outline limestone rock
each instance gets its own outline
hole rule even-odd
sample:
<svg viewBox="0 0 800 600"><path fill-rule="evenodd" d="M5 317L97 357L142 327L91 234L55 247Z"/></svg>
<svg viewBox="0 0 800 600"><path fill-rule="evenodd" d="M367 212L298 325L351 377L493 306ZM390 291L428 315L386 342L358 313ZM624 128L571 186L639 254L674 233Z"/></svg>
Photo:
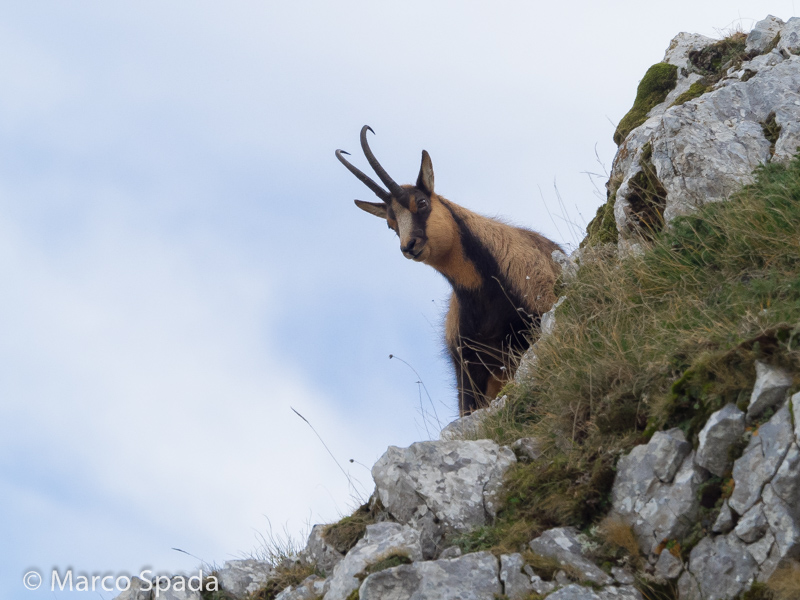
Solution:
<svg viewBox="0 0 800 600"><path fill-rule="evenodd" d="M503 585L504 595L511 600L524 600L534 591L530 577L523 570L526 563L520 553L509 554L500 555L500 568L499 577Z"/></svg>
<svg viewBox="0 0 800 600"><path fill-rule="evenodd" d="M766 423L759 428L757 435L753 435L741 458L735 461L733 469L734 490L728 502L730 508L741 516L758 501L764 486L774 476L787 453L794 438L788 402Z"/></svg>
<svg viewBox="0 0 800 600"><path fill-rule="evenodd" d="M367 526L365 535L334 568L328 591L325 596L325 600L346 600L351 593L361 585L358 575L363 574L366 568L395 555L402 555L413 561L422 560L422 554L419 533L411 527L390 522L384 522Z"/></svg>
<svg viewBox="0 0 800 600"><path fill-rule="evenodd" d="M679 67L677 85L664 102L651 110L646 121L631 131L621 144L612 166L608 189L615 199L614 208L621 254L635 247L641 231L638 216L641 187L638 183L647 172L654 175L653 186L662 191L664 223L668 223L678 216L691 213L704 203L725 200L734 191L753 180L753 171L761 163L790 160L800 145L800 57L786 50L745 62L741 69L698 97L678 105L673 105L674 100L700 78L689 61L690 52L708 46L713 40L696 35L682 34L673 39L664 60ZM800 42L800 23L791 20L781 27L779 49ZM762 125L773 112L781 131L774 145L764 135ZM762 30L753 33L750 41L753 46L760 45L775 27L765 25Z"/></svg>
<svg viewBox="0 0 800 600"><path fill-rule="evenodd" d="M531 541L529 545L532 551L541 556L555 559L562 565L580 573L583 581L587 581L599 585L608 585L613 583L613 579L583 555L577 530L571 527L548 529L540 536Z"/></svg>
<svg viewBox="0 0 800 600"><path fill-rule="evenodd" d="M797 54L800 49L800 18L796 17L793 17L789 19L781 30L781 38L777 46L777 50L789 54Z"/></svg>
<svg viewBox="0 0 800 600"><path fill-rule="evenodd" d="M438 558L441 559L449 559L461 557L462 553L460 547L456 546L451 546L444 549L440 554Z"/></svg>
<svg viewBox="0 0 800 600"><path fill-rule="evenodd" d="M745 414L731 403L711 415L699 435L698 447L695 459L696 464L706 469L716 476L721 477L731 468L732 462L728 455L732 446L739 441L745 430Z"/></svg>
<svg viewBox="0 0 800 600"><path fill-rule="evenodd" d="M131 577L131 583L128 589L120 593L114 600L150 600L151 594L150 582L146 582L138 577Z"/></svg>
<svg viewBox="0 0 800 600"><path fill-rule="evenodd" d="M507 395L492 401L488 407L476 410L469 415L459 418L450 423L441 430L440 435L440 439L444 441L452 441L476 439L480 437L482 430L482 423L485 418L503 408L507 400Z"/></svg>
<svg viewBox="0 0 800 600"><path fill-rule="evenodd" d="M788 556L795 557L800 556L800 504L797 500L791 505L782 500L774 491L772 485L768 484L764 488L763 495L764 513L775 539L776 548L782 558Z"/></svg>
<svg viewBox="0 0 800 600"><path fill-rule="evenodd" d="M655 565L655 573L664 579L670 580L678 578L683 569L683 564L681 560L666 549L660 553L658 560Z"/></svg>
<svg viewBox="0 0 800 600"><path fill-rule="evenodd" d="M759 503L752 507L741 517L734 530L739 539L748 544L752 543L760 539L766 533L767 527L767 520L762 505Z"/></svg>
<svg viewBox="0 0 800 600"><path fill-rule="evenodd" d="M771 482L772 488L776 495L789 505L793 505L797 506L800 502L800 446L796 443L792 443L783 461Z"/></svg>
<svg viewBox="0 0 800 600"><path fill-rule="evenodd" d="M254 592L264 585L272 572L272 567L269 563L253 559L227 561L217 572L220 588L237 597L241 597Z"/></svg>
<svg viewBox="0 0 800 600"><path fill-rule="evenodd" d="M712 527L712 532L717 533L728 533L734 528L734 520L732 512L728 504L727 500L724 500L719 514Z"/></svg>
<svg viewBox="0 0 800 600"><path fill-rule="evenodd" d="M598 592L599 597L603 600L645 600L639 590L632 586L623 586L619 587L613 586L607 586Z"/></svg>
<svg viewBox="0 0 800 600"><path fill-rule="evenodd" d="M791 374L780 368L756 360L756 380L747 412L748 419L753 419L761 415L766 409L774 407L782 402L786 392L792 383Z"/></svg>
<svg viewBox="0 0 800 600"><path fill-rule="evenodd" d="M433 556L438 552L429 546L437 543L445 532L465 532L487 523L495 516L497 495L505 473L516 460L513 452L507 447L501 447L489 440L472 441L444 441L416 443L407 448L390 447L374 466L372 472L380 499L386 509L398 522L413 525L422 531L426 556Z"/></svg>
<svg viewBox="0 0 800 600"><path fill-rule="evenodd" d="M323 596L324 592L325 579L315 575L311 575L295 587L291 586L279 593L274 600L317 600Z"/></svg>
<svg viewBox="0 0 800 600"><path fill-rule="evenodd" d="M693 524L699 509L698 488L708 477L708 472L694 464L694 452L685 457L671 483L664 483L654 471L659 464L662 475L664 465L673 464L674 458L685 451L680 443L666 444L663 435L671 436L675 442L683 442L682 433L673 430L658 437L654 436L648 444L636 447L630 453L619 460L617 467L617 474L612 490L612 511L632 526L644 553L649 555L662 540L681 538Z"/></svg>
<svg viewBox="0 0 800 600"><path fill-rule="evenodd" d="M553 593L547 597L550 600L604 600L590 588L581 586L576 584L570 584Z"/></svg>
<svg viewBox="0 0 800 600"><path fill-rule="evenodd" d="M454 559L419 562L390 568L368 576L359 589L359 600L432 600L493 600L502 593L498 572L498 559L488 552L477 552Z"/></svg>
<svg viewBox="0 0 800 600"><path fill-rule="evenodd" d="M741 541L734 535L703 538L690 552L689 569L697 581L702 599L732 600L753 582L758 571L758 565Z"/></svg>
<svg viewBox="0 0 800 600"><path fill-rule="evenodd" d="M324 539L324 532L328 525L314 525L311 530L304 552L304 559L308 562L315 565L318 569L327 574L332 573L336 564L341 561L344 556Z"/></svg>
<svg viewBox="0 0 800 600"><path fill-rule="evenodd" d="M542 444L538 439L529 437L517 439L511 446L511 448L520 461L524 462L538 460L542 455Z"/></svg>
<svg viewBox="0 0 800 600"><path fill-rule="evenodd" d="M529 576L532 589L534 593L541 595L546 595L552 592L556 589L557 585L554 581L546 581L536 574L530 565L525 565L523 568L524 572Z"/></svg>
<svg viewBox="0 0 800 600"><path fill-rule="evenodd" d="M552 260L561 267L561 271L560 278L563 283L567 283L573 280L578 271L577 256L574 255L568 256L560 250L556 250L551 253Z"/></svg>
<svg viewBox="0 0 800 600"><path fill-rule="evenodd" d="M757 541L746 546L747 549L758 565L763 565L769 556L774 544L775 538L771 531L767 529L766 534Z"/></svg>
<svg viewBox="0 0 800 600"><path fill-rule="evenodd" d="M635 578L628 570L615 566L610 569L615 580L619 583L623 585L631 585L635 583Z"/></svg>
<svg viewBox="0 0 800 600"><path fill-rule="evenodd" d="M763 53L774 40L784 25L784 22L780 19L769 14L765 19L757 23L747 36L746 46L745 50L749 53L751 52L759 54Z"/></svg>
<svg viewBox="0 0 800 600"><path fill-rule="evenodd" d="M547 336L551 335L555 328L556 324L555 312L558 307L566 300L566 296L561 296L554 304L552 308L541 316L541 329L540 336Z"/></svg>
<svg viewBox="0 0 800 600"><path fill-rule="evenodd" d="M691 445L687 442L683 433L680 429L675 428L666 432L656 432L652 437L648 446L650 452L654 453L653 468L654 473L662 482L667 483L672 481L678 469L686 457L691 451Z"/></svg>
<svg viewBox="0 0 800 600"><path fill-rule="evenodd" d="M178 575L170 578L170 583L169 588L165 590L162 588L157 590L155 587L151 593L153 597L157 597L161 600L203 600L199 591L191 588L197 588L197 583L193 582L189 586L189 578Z"/></svg>
<svg viewBox="0 0 800 600"><path fill-rule="evenodd" d="M678 581L678 595L680 600L702 600L699 586L697 581L693 575L688 571L685 570Z"/></svg>

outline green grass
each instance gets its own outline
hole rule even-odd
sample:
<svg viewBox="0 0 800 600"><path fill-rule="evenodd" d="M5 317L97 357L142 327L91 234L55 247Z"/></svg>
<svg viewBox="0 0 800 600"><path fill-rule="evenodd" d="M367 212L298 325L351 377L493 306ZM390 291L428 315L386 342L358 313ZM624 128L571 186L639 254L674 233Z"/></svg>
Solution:
<svg viewBox="0 0 800 600"><path fill-rule="evenodd" d="M487 435L504 445L524 436L535 436L545 445L545 459L513 467L506 486L503 506L495 523L456 540L463 550L517 551L542 530L553 526L572 525L583 528L600 520L609 508L609 494L618 457L659 430L680 426L693 439L709 415L729 402L747 403L754 378L754 359L800 369L800 158L787 165L769 164L757 170L756 181L724 203L714 203L654 234L641 255L618 260L612 246L587 250L575 280L562 290L568 298L557 312L557 330L537 345L538 363L533 378L509 389L510 403L485 423ZM712 511L725 482L719 482L718 489L709 488L708 508Z"/></svg>

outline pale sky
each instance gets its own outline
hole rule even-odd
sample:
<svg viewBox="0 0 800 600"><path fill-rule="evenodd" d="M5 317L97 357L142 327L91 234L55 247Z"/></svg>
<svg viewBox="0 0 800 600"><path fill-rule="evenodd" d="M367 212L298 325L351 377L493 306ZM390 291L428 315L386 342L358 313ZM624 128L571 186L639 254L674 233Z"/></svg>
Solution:
<svg viewBox="0 0 800 600"><path fill-rule="evenodd" d="M0 428L0 599L89 598L88 594L48 591L52 568L92 574L192 570L199 560L173 550L178 547L212 564L251 555L270 528L299 537L314 523L335 521L373 491L369 468L388 447L433 438L458 410L440 335L448 284L430 268L402 258L395 235L351 201L375 197L334 159L337 147L353 152L353 162L366 169L357 140L362 124L373 126L372 148L397 182L415 182L422 148L432 155L438 193L469 208L528 226L565 245L576 244L600 203L604 179L587 176L612 166L614 125L631 106L639 80L681 30L716 36L737 26L746 30L770 12L786 20L795 14L792 1L569 2L283 2L5 0L0 18ZM37 593L24 590L21 576L31 568L46 573L46 583ZM317 437L291 408L308 418L354 483L355 492ZM431 394L439 425L411 369L388 354L399 356L417 371Z"/></svg>

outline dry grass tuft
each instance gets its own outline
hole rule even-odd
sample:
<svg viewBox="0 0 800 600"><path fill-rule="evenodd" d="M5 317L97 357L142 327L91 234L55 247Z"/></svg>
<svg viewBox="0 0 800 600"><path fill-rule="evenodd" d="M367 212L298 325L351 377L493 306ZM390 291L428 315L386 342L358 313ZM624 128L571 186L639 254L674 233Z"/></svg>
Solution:
<svg viewBox="0 0 800 600"><path fill-rule="evenodd" d="M800 562L794 561L791 561L779 567L768 580L767 586L774 596L774 600L797 600L800 596Z"/></svg>
<svg viewBox="0 0 800 600"><path fill-rule="evenodd" d="M638 563L640 560L640 551L638 542L632 527L617 515L610 515L603 520L600 524L598 530L599 535L610 545L620 549L624 550L633 561Z"/></svg>

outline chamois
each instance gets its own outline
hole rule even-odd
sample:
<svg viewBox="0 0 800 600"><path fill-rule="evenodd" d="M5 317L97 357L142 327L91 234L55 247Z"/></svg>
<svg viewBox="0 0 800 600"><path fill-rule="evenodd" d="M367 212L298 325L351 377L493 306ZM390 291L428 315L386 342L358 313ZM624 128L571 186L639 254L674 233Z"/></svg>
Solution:
<svg viewBox="0 0 800 600"><path fill-rule="evenodd" d="M401 251L405 257L432 266L448 280L453 290L445 323L445 341L455 369L460 415L464 416L488 404L513 374L509 357L526 350L529 329L539 325L541 314L550 309L555 300L554 285L559 269L550 254L560 246L538 233L474 213L438 195L434 190L434 174L430 155L423 149L420 171L415 185L398 185L380 165L368 145L367 132L375 132L365 124L360 133L361 147L370 165L386 187L387 191L344 158L345 151L336 150L336 158L380 199L379 203L354 200L359 208L386 221L399 237Z"/></svg>

